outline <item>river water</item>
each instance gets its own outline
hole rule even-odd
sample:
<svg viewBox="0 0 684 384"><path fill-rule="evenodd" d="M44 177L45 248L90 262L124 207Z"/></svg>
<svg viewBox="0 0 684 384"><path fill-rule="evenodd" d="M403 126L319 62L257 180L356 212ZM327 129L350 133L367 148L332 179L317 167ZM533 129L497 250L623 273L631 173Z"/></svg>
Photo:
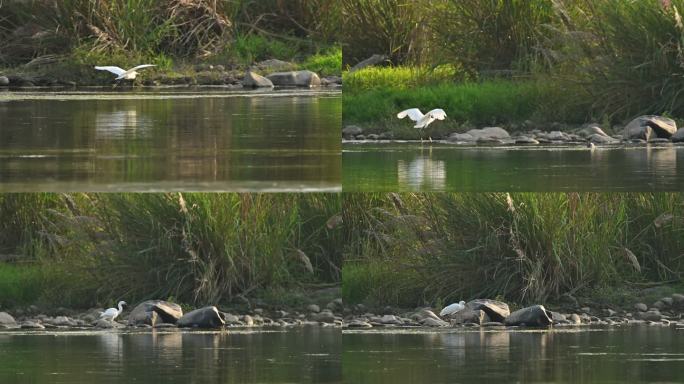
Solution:
<svg viewBox="0 0 684 384"><path fill-rule="evenodd" d="M346 383L507 383L524 382L547 383L665 383L684 382L684 329L659 326L625 326L627 327L534 329L502 330L486 329L437 331L433 330L417 330L343 331L343 374Z"/></svg>
<svg viewBox="0 0 684 384"><path fill-rule="evenodd" d="M44 192L63 191L339 191L341 187L341 158L339 141L342 105L339 91L318 90L228 91L221 88L172 88L148 90L87 90L63 92L0 92L0 191Z"/></svg>
<svg viewBox="0 0 684 384"><path fill-rule="evenodd" d="M233 331L211 332L189 331L140 331L28 332L0 332L0 383L164 383L341 383L341 333L339 329L329 328L307 327L288 330L264 331Z"/></svg>
<svg viewBox="0 0 684 384"><path fill-rule="evenodd" d="M373 191L457 191L490 192L594 191L598 192L617 191L667 191L684 190L684 146L678 145L619 147L599 147L593 150L584 147L552 146L526 147L465 147L445 144L389 143L348 143L343 145L343 189L350 192Z"/></svg>

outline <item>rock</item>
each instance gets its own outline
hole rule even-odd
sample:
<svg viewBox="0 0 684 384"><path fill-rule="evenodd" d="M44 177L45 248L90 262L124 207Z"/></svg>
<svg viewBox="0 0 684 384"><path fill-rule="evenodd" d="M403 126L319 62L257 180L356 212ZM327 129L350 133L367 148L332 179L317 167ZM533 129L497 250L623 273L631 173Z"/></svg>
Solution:
<svg viewBox="0 0 684 384"><path fill-rule="evenodd" d="M348 125L342 129L342 134L344 138L348 139L352 139L357 135L361 134L364 130L362 128L354 125Z"/></svg>
<svg viewBox="0 0 684 384"><path fill-rule="evenodd" d="M548 311L541 305L536 305L528 307L516 311L512 313L506 318L505 323L507 325L515 325L538 326L547 326L553 323Z"/></svg>
<svg viewBox="0 0 684 384"><path fill-rule="evenodd" d="M312 305L307 306L307 310L310 312L312 312L316 313L320 312L320 308L319 306L315 304L310 304Z"/></svg>
<svg viewBox="0 0 684 384"><path fill-rule="evenodd" d="M387 56L379 54L373 54L372 56L358 63L352 67L349 71L349 73L351 73L361 69L369 66L373 66L383 62L387 60L388 58Z"/></svg>
<svg viewBox="0 0 684 384"><path fill-rule="evenodd" d="M582 136L588 138L594 135L602 136L605 137L609 137L600 127L598 124L590 124L590 125L582 129L578 132L580 136Z"/></svg>
<svg viewBox="0 0 684 384"><path fill-rule="evenodd" d="M652 138L648 140L648 143L653 144L669 144L670 142L670 140L666 138L659 138L655 137L657 138Z"/></svg>
<svg viewBox="0 0 684 384"><path fill-rule="evenodd" d="M677 306L678 307L684 307L684 295L682 294L674 293L676 294L672 294L671 296L673 300L673 305Z"/></svg>
<svg viewBox="0 0 684 384"><path fill-rule="evenodd" d="M338 85L342 84L342 77L338 76L328 76L321 79L321 83L324 85Z"/></svg>
<svg viewBox="0 0 684 384"><path fill-rule="evenodd" d="M6 312L0 312L0 326L9 327L13 327L17 326L16 320L11 315Z"/></svg>
<svg viewBox="0 0 684 384"><path fill-rule="evenodd" d="M531 144L536 145L534 144L539 144L539 141L535 139L531 138L527 136L520 136L515 139L515 144Z"/></svg>
<svg viewBox="0 0 684 384"><path fill-rule="evenodd" d="M0 76L0 86L8 86L10 83L10 81L8 77L4 76Z"/></svg>
<svg viewBox="0 0 684 384"><path fill-rule="evenodd" d="M326 308L330 309L330 310L335 312L340 311L343 309L343 303L341 298L339 298L333 300L326 305Z"/></svg>
<svg viewBox="0 0 684 384"><path fill-rule="evenodd" d="M223 313L223 317L226 324L229 325L234 325L241 324L241 322L238 316L228 313Z"/></svg>
<svg viewBox="0 0 684 384"><path fill-rule="evenodd" d="M566 316L560 313L552 311L547 311L551 314L551 318L553 322L554 323L563 322L567 320Z"/></svg>
<svg viewBox="0 0 684 384"><path fill-rule="evenodd" d="M684 142L684 128L679 128L670 138L672 142Z"/></svg>
<svg viewBox="0 0 684 384"><path fill-rule="evenodd" d="M174 328L178 327L174 324L168 323L159 323L155 325L154 324L154 328L158 328L156 329L163 328ZM146 323L145 325L147 325Z"/></svg>
<svg viewBox="0 0 684 384"><path fill-rule="evenodd" d="M570 140L570 137L566 134L562 132L558 131L550 131L546 136L547 140L558 141L566 141Z"/></svg>
<svg viewBox="0 0 684 384"><path fill-rule="evenodd" d="M288 317L289 314L285 311L281 310L278 310L274 312L274 317L275 319L279 319Z"/></svg>
<svg viewBox="0 0 684 384"><path fill-rule="evenodd" d="M644 312L648 310L648 308L646 304L642 303L638 303L633 307L639 311Z"/></svg>
<svg viewBox="0 0 684 384"><path fill-rule="evenodd" d="M607 308L608 309L604 309L604 314L609 317L611 317L615 315L616 313L617 312L611 309Z"/></svg>
<svg viewBox="0 0 684 384"><path fill-rule="evenodd" d="M58 326L66 326L73 327L77 326L77 323L73 320L65 316L58 316L53 319L52 324Z"/></svg>
<svg viewBox="0 0 684 384"><path fill-rule="evenodd" d="M662 315L659 312L651 310L650 311L644 312L640 312L636 314L636 318L640 320L651 321L659 321L662 319Z"/></svg>
<svg viewBox="0 0 684 384"><path fill-rule="evenodd" d="M427 319L432 319L442 321L442 319L438 316L431 310L427 309L421 309L412 316L411 317L412 319L416 321L421 322Z"/></svg>
<svg viewBox="0 0 684 384"><path fill-rule="evenodd" d="M612 144L619 143L619 140L613 138L609 136L605 136L596 134L594 134L588 137L588 141L595 144Z"/></svg>
<svg viewBox="0 0 684 384"><path fill-rule="evenodd" d="M568 320L570 323L576 325L580 325L582 322L580 316L576 314L571 314Z"/></svg>
<svg viewBox="0 0 684 384"><path fill-rule="evenodd" d="M468 134L472 136L476 141L482 139L507 139L511 137L508 132L502 128L498 127L486 127L481 129L472 129L466 132Z"/></svg>
<svg viewBox="0 0 684 384"><path fill-rule="evenodd" d="M302 71L276 72L269 75L266 77L276 86L289 86L308 87L319 86L321 85L321 81L318 75L311 71L306 70Z"/></svg>
<svg viewBox="0 0 684 384"><path fill-rule="evenodd" d="M176 324L179 319L183 316L182 308L177 304L160 300L148 300L137 305L131 312L128 317L128 324L131 325L146 324L154 326L158 320L164 323Z"/></svg>
<svg viewBox="0 0 684 384"><path fill-rule="evenodd" d="M184 315L178 320L177 325L181 327L216 328L223 326L226 323L215 306L208 306L190 312Z"/></svg>
<svg viewBox="0 0 684 384"><path fill-rule="evenodd" d="M21 329L45 329L45 326L37 322L31 321L25 321L21 323Z"/></svg>
<svg viewBox="0 0 684 384"><path fill-rule="evenodd" d="M474 136L468 133L452 133L447 139L448 142L473 142L477 140Z"/></svg>
<svg viewBox="0 0 684 384"><path fill-rule="evenodd" d="M272 87L275 85L267 78L262 76L251 71L247 71L242 81L242 85L245 87L251 87L255 88L264 87Z"/></svg>
<svg viewBox="0 0 684 384"><path fill-rule="evenodd" d="M665 308L665 303L659 300L653 304L653 307L659 309L657 310L661 310Z"/></svg>
<svg viewBox="0 0 684 384"><path fill-rule="evenodd" d="M370 323L360 320L353 320L347 324L347 327L350 328L372 328L372 326Z"/></svg>
<svg viewBox="0 0 684 384"><path fill-rule="evenodd" d="M673 301L674 302L672 297L664 297L659 300L665 304L665 306L669 306L668 307L673 305Z"/></svg>
<svg viewBox="0 0 684 384"><path fill-rule="evenodd" d="M328 309L327 309L317 313L315 313L310 316L311 320L323 323L334 323L335 319L335 317L333 313Z"/></svg>
<svg viewBox="0 0 684 384"><path fill-rule="evenodd" d="M380 318L379 322L383 324L389 324L400 325L404 323L395 315L388 314L389 315L385 315Z"/></svg>
<svg viewBox="0 0 684 384"><path fill-rule="evenodd" d="M675 121L666 117L651 115L645 115L636 118L624 127L625 137L629 139L638 139L649 140L654 135L660 138L665 138L669 139L677 130Z"/></svg>
<svg viewBox="0 0 684 384"><path fill-rule="evenodd" d="M584 313L591 313L591 308L586 306L581 308L580 307L580 311Z"/></svg>
<svg viewBox="0 0 684 384"><path fill-rule="evenodd" d="M472 310L483 310L488 316L492 321L503 322L505 318L510 315L510 311L509 307L506 303L499 301L487 299L476 299L470 301L466 303L466 307Z"/></svg>
<svg viewBox="0 0 684 384"><path fill-rule="evenodd" d="M429 318L429 317L424 319L421 323L422 325L430 327L445 327L449 325L449 323L440 319Z"/></svg>
<svg viewBox="0 0 684 384"><path fill-rule="evenodd" d="M248 326L253 326L254 324L254 320L251 316L247 315L244 315L243 318L243 322Z"/></svg>
<svg viewBox="0 0 684 384"><path fill-rule="evenodd" d="M480 325L487 322L491 320L485 312L486 311L480 309L474 310L467 307L462 310L450 315L450 323L452 326L454 325L471 323Z"/></svg>
<svg viewBox="0 0 684 384"><path fill-rule="evenodd" d="M100 319L96 321L94 325L97 328L106 329L110 329L115 327L115 323L104 319Z"/></svg>
<svg viewBox="0 0 684 384"><path fill-rule="evenodd" d="M368 134L366 137L366 139L371 140L377 140L379 139L379 135L375 134Z"/></svg>

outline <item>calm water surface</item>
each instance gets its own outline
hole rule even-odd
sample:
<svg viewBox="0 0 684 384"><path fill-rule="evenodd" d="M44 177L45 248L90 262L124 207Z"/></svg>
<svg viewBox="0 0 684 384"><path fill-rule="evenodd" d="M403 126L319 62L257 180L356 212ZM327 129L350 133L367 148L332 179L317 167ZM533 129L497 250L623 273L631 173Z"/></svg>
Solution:
<svg viewBox="0 0 684 384"><path fill-rule="evenodd" d="M656 326L631 326L618 328L570 329L511 331L453 331L449 332L421 331L377 331L343 332L343 376L346 383L498 383L532 382L541 383L684 383L684 329Z"/></svg>
<svg viewBox="0 0 684 384"><path fill-rule="evenodd" d="M341 383L341 333L339 329L325 328L302 328L286 331L260 332L193 332L185 331L149 332L114 332L108 331L75 333L55 332L38 334L0 333L0 383L184 383Z"/></svg>
<svg viewBox="0 0 684 384"><path fill-rule="evenodd" d="M311 90L249 91L228 91L217 88L182 89L175 88L165 90L46 92L0 92L0 191L171 191L178 190L257 191L328 191L341 189L341 161L339 137L342 105L339 91Z"/></svg>
<svg viewBox="0 0 684 384"><path fill-rule="evenodd" d="M592 191L663 191L684 190L684 146L600 147L593 150L583 147L560 147L556 146L530 147L461 147L444 144L421 145L413 143L369 144L346 143L343 147L343 190L348 191Z"/></svg>

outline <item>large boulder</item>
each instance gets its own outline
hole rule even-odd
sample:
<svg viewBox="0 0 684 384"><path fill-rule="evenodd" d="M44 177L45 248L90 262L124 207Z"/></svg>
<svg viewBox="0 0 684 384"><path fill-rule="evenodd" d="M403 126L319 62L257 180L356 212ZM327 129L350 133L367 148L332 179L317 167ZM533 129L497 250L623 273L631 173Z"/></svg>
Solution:
<svg viewBox="0 0 684 384"><path fill-rule="evenodd" d="M147 324L153 326L155 326L157 322L165 323L176 324L183 315L182 308L177 304L160 300L148 300L137 305L131 312L128 317L128 324L130 325Z"/></svg>
<svg viewBox="0 0 684 384"><path fill-rule="evenodd" d="M218 310L215 306L210 306L198 309L197 309L184 315L178 320L177 325L180 327L215 328L221 327L226 324Z"/></svg>
<svg viewBox="0 0 684 384"><path fill-rule="evenodd" d="M659 138L669 138L677 132L676 122L672 119L660 116L650 115L646 115L638 117L625 126L625 137L628 139L642 139L647 141L651 139L653 135Z"/></svg>
<svg viewBox="0 0 684 384"><path fill-rule="evenodd" d="M506 303L499 301L487 299L478 299L467 302L465 307L474 310L481 310L485 312L492 321L498 322L502 322L510 315L510 311L509 307Z"/></svg>
<svg viewBox="0 0 684 384"><path fill-rule="evenodd" d="M677 130L671 137L672 142L684 142L684 128L681 128Z"/></svg>
<svg viewBox="0 0 684 384"><path fill-rule="evenodd" d="M591 124L581 129L578 133L580 136L588 138L592 136L593 135L597 135L605 137L606 137L610 136L603 131L599 125L595 124Z"/></svg>
<svg viewBox="0 0 684 384"><path fill-rule="evenodd" d="M552 315L541 305L536 305L518 310L512 313L506 318L505 323L507 325L543 326L547 326L552 324Z"/></svg>
<svg viewBox="0 0 684 384"><path fill-rule="evenodd" d="M321 81L318 75L312 71L305 70L301 71L278 72L268 75L267 78L276 86L291 86L306 87L319 86L321 85Z"/></svg>
<svg viewBox="0 0 684 384"><path fill-rule="evenodd" d="M462 310L455 313L449 316L451 325L456 325L461 324L472 323L480 325L490 321L490 319L486 313L482 310L474 310L466 307Z"/></svg>
<svg viewBox="0 0 684 384"><path fill-rule="evenodd" d="M17 326L16 320L9 314L6 312L0 312L0 327L6 327L8 328Z"/></svg>
<svg viewBox="0 0 684 384"><path fill-rule="evenodd" d="M466 132L468 134L473 137L474 141L482 139L506 139L510 138L510 134L504 129L499 127L487 127L480 129L472 129Z"/></svg>
<svg viewBox="0 0 684 384"><path fill-rule="evenodd" d="M272 87L275 85L269 79L262 76L251 71L248 71L245 75L242 81L242 85L245 87L259 88L262 87Z"/></svg>
<svg viewBox="0 0 684 384"><path fill-rule="evenodd" d="M0 86L8 86L10 83L10 81L8 77L4 76L0 76Z"/></svg>

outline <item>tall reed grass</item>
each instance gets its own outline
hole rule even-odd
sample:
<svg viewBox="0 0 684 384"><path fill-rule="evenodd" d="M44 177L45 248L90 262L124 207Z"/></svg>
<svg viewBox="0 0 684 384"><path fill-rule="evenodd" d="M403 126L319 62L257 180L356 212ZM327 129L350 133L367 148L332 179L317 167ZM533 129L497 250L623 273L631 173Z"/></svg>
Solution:
<svg viewBox="0 0 684 384"><path fill-rule="evenodd" d="M388 304L415 305L440 303L461 298L500 297L517 302L541 302L579 291L647 282L681 281L684 270L684 220L680 213L684 203L682 194L657 193L653 194L569 193L503 194L499 193L447 194L403 194L373 195L369 203L363 202L363 194L347 199L344 206L345 217L364 217L346 229L357 245L350 250L343 273L345 298L353 301L368 300ZM371 284L365 276L376 276Z"/></svg>

